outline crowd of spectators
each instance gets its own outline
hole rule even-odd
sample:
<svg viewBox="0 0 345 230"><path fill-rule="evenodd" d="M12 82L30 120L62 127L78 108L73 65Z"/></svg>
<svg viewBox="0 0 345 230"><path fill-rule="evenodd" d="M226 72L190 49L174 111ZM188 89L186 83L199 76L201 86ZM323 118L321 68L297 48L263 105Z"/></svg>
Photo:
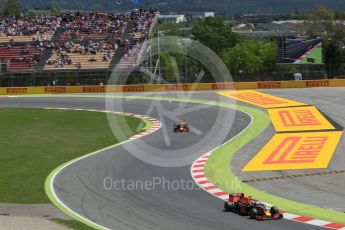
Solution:
<svg viewBox="0 0 345 230"><path fill-rule="evenodd" d="M50 43L52 44L48 47L53 49L53 53L59 53L64 52L69 53L90 54L94 54L108 52L113 52L117 49L117 45L118 44L105 41L99 41L95 42L90 40L86 41L84 41L81 43L76 44L72 41L61 42L55 43Z"/></svg>
<svg viewBox="0 0 345 230"><path fill-rule="evenodd" d="M116 51L120 47L122 47L120 55L126 57L131 54L132 47L139 47L139 45L147 36L151 25L157 12L152 10L135 9L130 13L108 13L104 14L98 12L65 14L60 16L8 17L0 18L0 35L9 37L20 36L31 36L34 41L26 45L18 44L14 39L10 39L4 46L10 50L20 48L20 54L12 57L6 61L32 63L37 64L40 60L42 53L47 49L52 51L54 59L49 59L46 64L60 67L73 64L72 54L83 55L102 55L101 61L110 62ZM132 36L124 36L128 29ZM90 58L90 62L98 61L94 58ZM55 34L55 39L51 41L51 37ZM128 28L129 22L133 22L129 28ZM0 61L5 61L2 57ZM59 33L55 32L59 29ZM141 36L134 36L138 34ZM34 49L36 53L33 54Z"/></svg>
<svg viewBox="0 0 345 230"><path fill-rule="evenodd" d="M138 9L134 9L131 13L132 18L135 20L134 23L132 30L133 33L141 33L141 36L146 37L153 22L155 16L157 12L156 10L150 10Z"/></svg>
<svg viewBox="0 0 345 230"><path fill-rule="evenodd" d="M55 65L57 67L64 67L64 65L70 65L74 63L71 58L71 54L86 55L91 55L102 54L102 61L110 61L118 46L118 44L105 41L95 42L90 40L86 41L85 40L79 44L75 44L74 42L70 41L56 43L52 43L47 47L52 49L53 54L57 55L57 59L47 61L47 64L51 65ZM97 60L91 57L89 61L93 62Z"/></svg>
<svg viewBox="0 0 345 230"><path fill-rule="evenodd" d="M37 37L37 41L39 36L45 36L54 34L57 28L60 27L61 17L41 16L34 17L23 17L19 18L15 17L8 17L0 18L0 34L8 36L30 36Z"/></svg>
<svg viewBox="0 0 345 230"><path fill-rule="evenodd" d="M132 55L136 55L137 54L130 51L135 47L139 47L139 44L148 37L150 28L153 22L155 16L157 12L156 10L155 10L133 9L131 13L131 19L134 21L132 30L133 36L130 40L126 39L120 44L124 46L124 48L122 51L121 56L127 59L127 57Z"/></svg>
<svg viewBox="0 0 345 230"><path fill-rule="evenodd" d="M10 64L11 67L13 65L11 64L21 63L25 63L30 68L35 68L39 62L41 58L41 56L44 50L45 49L38 44L28 44L24 46L20 46L12 47L8 45L6 46L0 46L1 55L0 56L0 62L2 63L6 63Z"/></svg>
<svg viewBox="0 0 345 230"><path fill-rule="evenodd" d="M62 19L64 25L63 26L64 34L63 32L62 38L69 38L73 37L87 39L91 39L95 37L108 38L122 37L124 34L128 24L129 16L126 14L115 14L111 13L107 14L103 14L98 12L91 12L87 14L78 13L64 15Z"/></svg>
<svg viewBox="0 0 345 230"><path fill-rule="evenodd" d="M37 64L39 61L39 56L38 54L34 54L33 57L23 56L18 56L11 59L10 62L14 63L17 62L24 62L28 64L37 65Z"/></svg>
<svg viewBox="0 0 345 230"><path fill-rule="evenodd" d="M98 35L103 35L122 37L126 29L130 19L134 19L134 23L133 32L147 32L157 11L153 10L134 9L130 14L124 13L101 13L97 12L83 13L78 12L70 14L66 14L59 16L46 16L4 17L0 18L0 35L13 36L31 36L52 35L61 26L63 29L63 33L62 37L67 38L72 36L83 37L90 40L89 36Z"/></svg>

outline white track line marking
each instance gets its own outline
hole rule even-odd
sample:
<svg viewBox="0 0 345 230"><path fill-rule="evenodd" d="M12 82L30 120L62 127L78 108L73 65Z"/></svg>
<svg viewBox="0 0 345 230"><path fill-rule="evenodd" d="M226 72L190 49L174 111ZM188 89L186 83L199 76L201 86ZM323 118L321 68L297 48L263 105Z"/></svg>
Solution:
<svg viewBox="0 0 345 230"><path fill-rule="evenodd" d="M60 200L56 194L55 190L54 189L54 182L57 175L63 170L69 166L79 161L87 158L97 154L104 151L117 147L138 138L143 137L152 133L154 132L152 132L139 137L132 139L132 136L130 139L116 144L96 151L83 156L73 160L68 163L67 163L53 174L50 181L50 189L53 196L56 201L61 205L69 212L86 222L98 227L98 228L106 230L111 230L106 227L98 224L86 218L75 212ZM87 109L82 109L60 108L42 108L44 109L55 110L53 109L62 110L69 110L88 111L95 112L112 113L122 115L135 117L143 119L143 118L148 120L149 117L142 115L138 115L129 113L125 113L108 111L95 110ZM162 123L154 118L149 118L152 120L150 120L155 126L160 128L162 127ZM156 132L159 129L155 129ZM151 130L154 127L152 126Z"/></svg>

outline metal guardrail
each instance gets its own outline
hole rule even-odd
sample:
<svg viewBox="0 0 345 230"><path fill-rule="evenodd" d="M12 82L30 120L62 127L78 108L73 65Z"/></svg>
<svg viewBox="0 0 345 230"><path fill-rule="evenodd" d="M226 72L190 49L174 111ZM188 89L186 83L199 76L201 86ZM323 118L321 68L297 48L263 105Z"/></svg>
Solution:
<svg viewBox="0 0 345 230"><path fill-rule="evenodd" d="M159 18L158 12L155 16L151 25L151 27L149 31L149 39L151 39L155 30L155 28L158 23L158 16Z"/></svg>
<svg viewBox="0 0 345 230"><path fill-rule="evenodd" d="M151 25L148 35L148 38L144 39L146 40L144 41L138 56L136 64L139 65L144 57L144 54L148 47L149 41L148 43L148 39L150 40L152 37L154 33L156 27L158 23L158 14L156 14Z"/></svg>

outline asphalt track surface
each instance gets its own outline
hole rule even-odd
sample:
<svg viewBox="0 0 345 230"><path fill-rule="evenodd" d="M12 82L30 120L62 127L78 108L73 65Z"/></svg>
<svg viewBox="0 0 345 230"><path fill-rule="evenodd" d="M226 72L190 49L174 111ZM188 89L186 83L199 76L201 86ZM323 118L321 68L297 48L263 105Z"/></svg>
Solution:
<svg viewBox="0 0 345 230"><path fill-rule="evenodd" d="M280 229L299 229L304 230L321 228L285 220L259 222L230 213L222 212L223 202L207 193L196 188L191 190L187 189L172 190L158 186L153 190L108 190L104 188L104 177L110 177L114 180L152 181L154 177L164 178L168 181L179 180L191 181L190 165L174 168L155 166L144 162L131 155L122 145L82 160L66 168L59 174L54 182L54 187L59 198L72 210L96 223L115 230L144 230L148 229L159 230L168 230L185 229L189 230L230 229L263 229L267 230ZM215 113L219 113L219 107L209 107L195 112L185 113L184 118L204 133L200 136L192 134L175 134L169 131L169 136L173 144L169 147L162 145L163 141L161 130L141 139L145 143L156 145L157 149L162 148L174 150L196 143L202 138L217 120ZM88 98L1 98L0 107L56 107L90 109L105 109L104 99ZM242 113L231 110L226 112L226 116L232 116L235 120L234 124L228 134L226 139L230 139L249 124L250 118ZM127 103L123 111L141 114L145 113L150 101L134 100ZM200 147L195 147L195 152L210 150L219 145L216 134L214 138L206 142ZM194 98L207 99L211 100L219 97L213 93L195 93ZM174 102L161 102L166 110L174 110L178 105ZM167 121L162 124L168 127L172 127L173 121ZM132 145L140 145L140 141L126 143ZM150 116L159 119L153 112ZM201 156L206 152L200 152Z"/></svg>

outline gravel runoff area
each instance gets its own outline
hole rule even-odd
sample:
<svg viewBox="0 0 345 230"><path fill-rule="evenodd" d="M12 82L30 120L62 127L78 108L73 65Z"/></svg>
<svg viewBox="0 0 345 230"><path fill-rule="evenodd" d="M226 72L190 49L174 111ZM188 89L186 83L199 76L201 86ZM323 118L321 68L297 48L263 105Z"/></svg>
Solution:
<svg viewBox="0 0 345 230"><path fill-rule="evenodd" d="M1 216L0 214L0 230L48 230L46 229L53 230L66 230L70 228L68 228L44 218L21 217L5 216Z"/></svg>
<svg viewBox="0 0 345 230"><path fill-rule="evenodd" d="M20 217L41 218L50 218L66 220L71 220L71 218L63 213L54 206L55 205L49 204L18 204L0 203L0 216L11 216Z"/></svg>

